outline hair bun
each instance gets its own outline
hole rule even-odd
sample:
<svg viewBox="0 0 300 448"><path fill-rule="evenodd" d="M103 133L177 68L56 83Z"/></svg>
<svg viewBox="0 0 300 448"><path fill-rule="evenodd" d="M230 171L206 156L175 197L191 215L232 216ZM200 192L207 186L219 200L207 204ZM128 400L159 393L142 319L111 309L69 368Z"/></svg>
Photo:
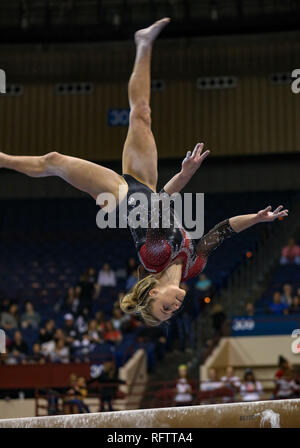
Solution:
<svg viewBox="0 0 300 448"><path fill-rule="evenodd" d="M129 293L122 298L120 304L121 309L126 313L132 314L136 312L137 306L137 304L135 300L134 294L130 293Z"/></svg>

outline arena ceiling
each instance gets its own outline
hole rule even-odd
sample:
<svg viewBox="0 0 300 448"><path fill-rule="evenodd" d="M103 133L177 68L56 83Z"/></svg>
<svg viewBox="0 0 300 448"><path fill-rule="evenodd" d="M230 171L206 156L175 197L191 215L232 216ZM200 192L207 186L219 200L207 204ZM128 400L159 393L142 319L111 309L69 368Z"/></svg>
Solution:
<svg viewBox="0 0 300 448"><path fill-rule="evenodd" d="M72 42L114 40L121 40L131 38L134 30L164 16L172 17L172 23L166 30L163 37L199 36L205 35L267 32L282 31L299 29L300 7L300 0L146 0L0 0L0 43L38 42Z"/></svg>

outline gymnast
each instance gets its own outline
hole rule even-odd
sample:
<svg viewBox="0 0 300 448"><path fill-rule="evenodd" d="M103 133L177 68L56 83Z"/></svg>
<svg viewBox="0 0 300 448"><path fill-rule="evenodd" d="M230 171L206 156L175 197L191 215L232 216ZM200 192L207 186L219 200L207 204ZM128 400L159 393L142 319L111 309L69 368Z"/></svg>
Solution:
<svg viewBox="0 0 300 448"><path fill-rule="evenodd" d="M135 32L136 54L135 63L128 87L130 110L130 122L122 156L122 176L107 168L94 163L55 152L51 152L43 156L11 156L0 152L0 167L12 169L32 177L58 176L78 189L87 193L96 199L100 193L109 192L114 196L118 209L122 201L127 201L129 211L133 209L138 201L130 201L136 192L143 193L148 197L156 194L157 176L157 148L151 129L150 92L151 88L150 75L151 57L153 42L161 31L169 22L170 18L165 18L144 29ZM186 293L180 286L181 282L198 275L205 267L209 254L221 244L223 240L260 222L270 222L280 217L287 216L289 211L280 206L272 212L269 206L257 213L232 217L219 223L198 241L194 240L181 226L170 225L169 228L153 228L149 225L145 228L130 228L140 261L146 275L122 299L120 305L124 312L140 315L148 326L156 326L169 319L181 306ZM204 144L199 142L192 152L188 151L180 171L163 187L162 194L169 195L179 193L188 182L209 154L208 150L202 153ZM149 224L152 218L149 211Z"/></svg>

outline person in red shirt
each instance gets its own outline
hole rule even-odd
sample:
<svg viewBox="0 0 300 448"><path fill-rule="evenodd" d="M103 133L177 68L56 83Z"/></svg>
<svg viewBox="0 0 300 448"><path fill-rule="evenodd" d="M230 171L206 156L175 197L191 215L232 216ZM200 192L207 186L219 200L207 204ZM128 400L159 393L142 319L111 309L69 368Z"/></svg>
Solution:
<svg viewBox="0 0 300 448"><path fill-rule="evenodd" d="M121 342L122 340L122 335L120 331L114 328L112 323L111 321L107 321L105 324L104 330L104 334L103 336L105 341L116 342Z"/></svg>
<svg viewBox="0 0 300 448"><path fill-rule="evenodd" d="M290 238L287 245L282 249L281 258L281 264L285 264L292 263L300 264L300 246L296 244L294 239Z"/></svg>

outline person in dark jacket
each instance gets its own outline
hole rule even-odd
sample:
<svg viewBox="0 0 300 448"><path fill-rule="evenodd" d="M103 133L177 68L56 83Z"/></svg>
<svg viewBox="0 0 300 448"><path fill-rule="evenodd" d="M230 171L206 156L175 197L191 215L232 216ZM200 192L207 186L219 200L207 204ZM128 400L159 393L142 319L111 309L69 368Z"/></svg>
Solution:
<svg viewBox="0 0 300 448"><path fill-rule="evenodd" d="M125 384L125 381L118 379L118 372L115 365L114 361L105 361L103 370L99 376L88 381L87 386L94 383L98 383L101 388L101 404L100 411L103 412L105 411L105 405L106 403L109 411L113 411L112 400L115 398L118 391L119 384Z"/></svg>

